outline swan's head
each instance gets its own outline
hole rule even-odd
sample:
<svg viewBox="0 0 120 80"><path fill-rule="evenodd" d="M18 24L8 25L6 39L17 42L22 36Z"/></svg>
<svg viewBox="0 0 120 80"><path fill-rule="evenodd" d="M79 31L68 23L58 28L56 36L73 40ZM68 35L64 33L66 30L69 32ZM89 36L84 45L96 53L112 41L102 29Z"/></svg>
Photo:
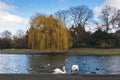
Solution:
<svg viewBox="0 0 120 80"><path fill-rule="evenodd" d="M63 69L66 69L65 65L64 67L63 65Z"/></svg>
<svg viewBox="0 0 120 80"><path fill-rule="evenodd" d="M76 71L79 70L79 66L77 65L72 65L72 69L71 67L72 71Z"/></svg>

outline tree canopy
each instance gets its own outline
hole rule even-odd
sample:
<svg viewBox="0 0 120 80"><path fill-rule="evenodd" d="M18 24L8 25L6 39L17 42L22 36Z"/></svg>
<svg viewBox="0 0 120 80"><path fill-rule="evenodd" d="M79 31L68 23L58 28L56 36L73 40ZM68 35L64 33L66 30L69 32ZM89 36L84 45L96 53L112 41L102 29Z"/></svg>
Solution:
<svg viewBox="0 0 120 80"><path fill-rule="evenodd" d="M70 33L68 29L67 29L65 25L60 19L56 18L55 19L52 15L50 16L40 15L36 15L35 17L31 19L30 26L31 26L28 32L28 47L32 49L45 50L59 51L67 49L72 45Z"/></svg>

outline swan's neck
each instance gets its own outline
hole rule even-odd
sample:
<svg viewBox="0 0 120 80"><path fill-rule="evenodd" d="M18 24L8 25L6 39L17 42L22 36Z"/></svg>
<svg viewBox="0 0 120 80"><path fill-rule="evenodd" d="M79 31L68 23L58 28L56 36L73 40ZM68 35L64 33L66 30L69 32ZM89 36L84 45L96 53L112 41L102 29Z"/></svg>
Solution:
<svg viewBox="0 0 120 80"><path fill-rule="evenodd" d="M63 66L63 72L66 73L66 70Z"/></svg>

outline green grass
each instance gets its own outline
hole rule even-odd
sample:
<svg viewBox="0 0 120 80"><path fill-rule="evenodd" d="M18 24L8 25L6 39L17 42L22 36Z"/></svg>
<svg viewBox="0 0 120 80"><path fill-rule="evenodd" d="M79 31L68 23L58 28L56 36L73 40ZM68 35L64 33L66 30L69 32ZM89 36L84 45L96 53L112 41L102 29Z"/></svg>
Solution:
<svg viewBox="0 0 120 80"><path fill-rule="evenodd" d="M78 49L74 48L76 49L72 48L74 49L70 49L70 53L72 54L83 55L120 55L120 49L103 49L89 48L76 48Z"/></svg>
<svg viewBox="0 0 120 80"><path fill-rule="evenodd" d="M103 49L89 48L73 48L68 50L62 51L66 53L64 54L71 55L120 55L120 49ZM5 53L12 54L16 53L15 54L19 53L21 54L24 53L22 54L29 53L52 53L53 51L40 50L36 50L24 49L3 49L1 50L0 51L0 52ZM59 51L54 51L57 52Z"/></svg>
<svg viewBox="0 0 120 80"><path fill-rule="evenodd" d="M18 54L16 53L22 53L20 54L24 53L22 54L27 53L47 53L54 52L51 50L37 50L25 49L1 49L0 52L5 53L13 54L11 53L15 54L14 53ZM59 52L60 51L53 51L55 52Z"/></svg>
<svg viewBox="0 0 120 80"><path fill-rule="evenodd" d="M72 48L69 50L94 50L98 48L96 48Z"/></svg>

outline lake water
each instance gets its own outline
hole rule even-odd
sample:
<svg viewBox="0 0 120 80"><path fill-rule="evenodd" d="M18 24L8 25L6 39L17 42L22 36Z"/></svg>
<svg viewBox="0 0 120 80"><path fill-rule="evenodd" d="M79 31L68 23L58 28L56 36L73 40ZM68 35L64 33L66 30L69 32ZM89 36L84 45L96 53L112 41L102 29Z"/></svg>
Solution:
<svg viewBox="0 0 120 80"><path fill-rule="evenodd" d="M67 68L67 74L71 74L71 66L75 64L79 65L79 69L81 69L76 73L81 74L120 74L120 56L79 56L71 55L71 56L60 54L54 55L56 54L46 54L42 55L38 54L26 54L28 55L22 54L0 54L0 74L4 74L2 73L8 74L10 73L25 74L23 73L28 74L35 73L33 74L40 73L52 73L52 71L56 68L60 68L61 70L63 66L66 66Z"/></svg>

